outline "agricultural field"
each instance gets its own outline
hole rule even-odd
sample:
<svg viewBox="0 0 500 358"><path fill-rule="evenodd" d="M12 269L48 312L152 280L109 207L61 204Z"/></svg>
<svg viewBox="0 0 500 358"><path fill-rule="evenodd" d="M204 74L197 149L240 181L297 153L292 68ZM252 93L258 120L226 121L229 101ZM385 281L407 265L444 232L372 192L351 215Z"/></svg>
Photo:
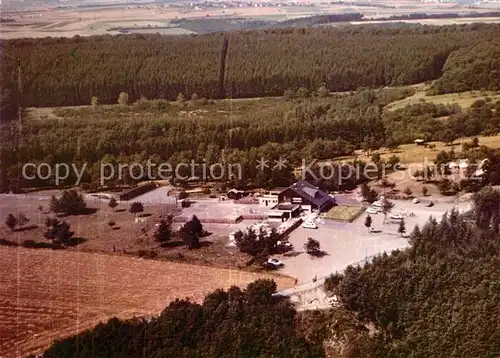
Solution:
<svg viewBox="0 0 500 358"><path fill-rule="evenodd" d="M383 7L344 4L340 3L326 3L318 1L314 1L298 6L266 6L251 3L242 7L207 7L200 5L177 3L137 6L129 6L116 4L104 6L88 6L84 8L71 7L62 9L49 6L41 6L37 9L25 7L19 7L22 11L12 11L8 8L2 9L3 17L16 21L3 24L0 30L0 38L38 37L55 36L71 37L76 35L85 36L109 34L119 34L118 27L131 29L127 33L160 33L166 35L175 35L188 34L193 32L170 22L175 19L225 20L229 18L251 20L278 21L327 13L342 13L359 12L372 19L412 13L444 13L448 12L459 13L471 13L467 7L458 7L454 4L425 4L415 1L401 2L397 8L389 1L376 1ZM436 25L477 22L499 22L499 18L480 18L476 19L447 19L409 20L405 22ZM338 26L339 22L326 25ZM491 10L484 7L484 11Z"/></svg>
<svg viewBox="0 0 500 358"><path fill-rule="evenodd" d="M3 268L0 283L0 357L23 357L31 353L37 353L50 345L53 340L80 332L112 317L127 318L159 314L169 302L177 298L189 297L192 301L200 302L206 294L218 288L229 288L232 284L242 287L259 278L271 278L275 280L279 289L293 286L293 280L286 277L268 275L167 262L137 259L121 256L78 252L24 249L0 246L0 258Z"/></svg>

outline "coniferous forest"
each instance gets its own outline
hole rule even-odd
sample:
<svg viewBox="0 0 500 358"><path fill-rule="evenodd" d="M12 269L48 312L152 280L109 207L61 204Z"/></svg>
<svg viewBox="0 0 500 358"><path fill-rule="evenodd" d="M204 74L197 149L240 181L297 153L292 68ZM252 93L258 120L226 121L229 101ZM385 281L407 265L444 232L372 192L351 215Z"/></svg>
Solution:
<svg viewBox="0 0 500 358"><path fill-rule="evenodd" d="M500 24L475 24L469 25L435 27L425 26L392 29L374 26L349 27L345 28L271 29L191 36L136 35L5 40L2 45L5 54L0 74L2 108L7 115L14 104L26 107L88 105L94 95L104 104L115 103L120 92L128 93L132 101L141 97L175 100L180 92L189 99L193 93L205 98L242 97L257 97L282 95L286 89L304 87L310 90L316 89L323 83L332 91L354 90L363 86L373 87L410 84L436 79L441 76L448 57L456 51L474 56L475 46L486 56L494 44L489 41L500 38ZM454 74L447 77L445 82L467 82L470 87L490 88L499 84L483 78L481 82L468 80L467 71L461 71L458 79L455 70ZM22 92L18 88L18 58L20 64ZM440 87L444 92L457 85L443 83ZM474 66L479 71L486 71L485 66ZM449 61L457 61L452 55Z"/></svg>

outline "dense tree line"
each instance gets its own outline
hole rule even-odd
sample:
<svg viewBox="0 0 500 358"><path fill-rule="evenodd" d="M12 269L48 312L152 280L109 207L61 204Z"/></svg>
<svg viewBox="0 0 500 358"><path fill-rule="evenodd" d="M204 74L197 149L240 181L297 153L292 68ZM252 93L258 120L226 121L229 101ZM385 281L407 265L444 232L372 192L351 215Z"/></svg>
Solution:
<svg viewBox="0 0 500 358"><path fill-rule="evenodd" d="M443 68L443 76L437 80L433 87L432 93L443 93L458 92L472 90L496 90L500 89L500 38L489 40L459 49L451 54L448 58Z"/></svg>
<svg viewBox="0 0 500 358"><path fill-rule="evenodd" d="M132 102L144 95L149 99L158 98L175 99L180 92L189 99L194 92L201 97L218 98L220 86L224 87L226 96L245 97L280 95L287 89L303 86L310 90L317 89L323 82L332 91L354 90L361 86L380 86L416 83L438 78L449 54L456 50L499 37L500 25L475 24L473 25L437 27L420 26L408 29L387 29L370 26L352 27L341 29L328 28L310 29L277 29L193 36L136 35L4 40L3 44L5 54L0 74L2 86L2 107L11 108L10 102L24 106L64 106L90 104L94 95L104 104L116 103L120 91L128 93ZM228 44L226 64L222 68L220 54L226 37ZM20 59L22 76L22 93L18 87L18 59ZM220 71L225 71L225 82L220 84Z"/></svg>
<svg viewBox="0 0 500 358"><path fill-rule="evenodd" d="M329 23L340 22L360 21L363 17L363 14L359 13L342 13L344 14L339 14L317 15L302 17L281 21L276 24L273 24L272 27L276 28L299 27L311 27L317 25Z"/></svg>
<svg viewBox="0 0 500 358"><path fill-rule="evenodd" d="M375 18L379 21L404 20L409 20L432 19L439 19L462 18L471 18L492 17L496 17L500 16L500 12L496 12L492 11L493 12L470 13L466 14L456 13L414 13L398 15L392 15L387 17Z"/></svg>
<svg viewBox="0 0 500 358"><path fill-rule="evenodd" d="M385 105L414 93L408 89L393 89L377 90L361 89L351 94L322 97L306 97L297 97L256 102L222 102L203 104L197 100L173 105L167 102L143 100L131 105L107 107L103 106L56 110L63 120L26 120L21 133L15 121L11 126L4 124L1 132L0 165L0 191L55 185L55 177L45 180L19 180L23 163L47 163L53 167L58 163L72 163L80 167L86 162L81 184L99 183L100 163L141 163L145 166L148 159L157 164L167 162L174 167L179 163L205 162L208 166L215 163L239 163L241 167L241 181L233 180L231 185L250 184L262 187L286 186L294 181L293 169L314 159L325 160L353 154L355 149L375 150L383 146L393 147L420 138L452 142L461 136L490 135L500 132L500 102L478 100L467 111L455 106L420 103L392 111L384 111ZM255 167L261 156L272 162L282 157L287 159L287 167L279 171L270 169L262 171ZM338 175L333 175L331 182L323 181L317 184L333 190L339 189L337 182ZM199 118L186 118L186 111L208 111ZM69 186L76 182L75 172L70 171L70 176L62 183ZM120 184L134 184L131 176L124 172ZM191 176L191 168L181 168L178 176ZM345 188L351 188L360 182L345 180ZM32 166L25 171L28 176L36 175ZM194 173L199 176L203 170L201 164ZM482 160L481 153L477 153L475 160ZM484 153L495 161L494 154ZM232 180L226 176L221 180Z"/></svg>
<svg viewBox="0 0 500 358"><path fill-rule="evenodd" d="M177 300L169 304L159 317L154 318L149 322L137 319L122 321L115 318L73 337L55 342L43 355L48 358L93 357L271 357L325 357L321 340L306 339L297 322L297 314L291 303L283 298L273 296L276 290L276 284L269 280L259 280L248 285L245 291L233 286L227 291L219 289L207 295L202 305L185 300Z"/></svg>
<svg viewBox="0 0 500 358"><path fill-rule="evenodd" d="M362 267L349 267L343 276L336 275L328 280L328 288L337 292L348 309L355 311L360 319L375 323L377 332L373 337L358 342L357 357L497 357L500 353L500 326L497 318L500 314L500 301L499 290L500 274L499 213L498 192L487 188L476 196L474 214L469 218L454 211L444 216L439 223L432 217L422 229L416 227L411 237L411 248L376 257L373 262Z"/></svg>

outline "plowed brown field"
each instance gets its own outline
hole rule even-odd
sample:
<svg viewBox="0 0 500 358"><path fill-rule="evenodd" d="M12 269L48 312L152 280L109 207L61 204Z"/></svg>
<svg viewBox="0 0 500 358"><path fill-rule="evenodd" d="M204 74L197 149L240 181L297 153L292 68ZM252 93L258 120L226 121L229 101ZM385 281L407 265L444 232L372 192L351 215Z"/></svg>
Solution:
<svg viewBox="0 0 500 358"><path fill-rule="evenodd" d="M67 251L37 250L20 248L0 247L1 272L0 277L0 358L23 357L30 353L36 353L50 345L54 339L77 333L113 316L124 318L157 314L162 311L171 299L188 297L193 301L202 301L204 295L218 288L226 288L235 285L243 287L258 278L274 278L279 288L285 288L293 285L293 280L284 277L176 263L145 260L121 256Z"/></svg>

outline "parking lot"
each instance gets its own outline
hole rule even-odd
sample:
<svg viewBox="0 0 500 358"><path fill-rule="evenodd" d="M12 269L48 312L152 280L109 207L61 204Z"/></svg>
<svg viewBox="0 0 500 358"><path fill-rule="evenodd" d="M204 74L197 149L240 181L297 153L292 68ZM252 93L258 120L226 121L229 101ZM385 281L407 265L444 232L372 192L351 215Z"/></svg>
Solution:
<svg viewBox="0 0 500 358"><path fill-rule="evenodd" d="M382 213L371 215L373 221L372 226L375 231L371 233L364 225L367 214L365 213L351 223L347 223L329 220L317 219L318 229L307 229L300 227L291 233L289 239L295 248L296 254L290 257L278 256L285 264L280 272L298 279L299 283L311 282L316 275L318 279L337 271L341 271L351 264L357 263L385 251L389 253L393 250L406 248L409 240L398 233L398 223L383 223L385 217ZM395 214L402 213L414 213L414 216L405 216L406 235L410 234L416 224L422 227L431 215L439 221L443 214L455 207L461 211L466 211L471 207L469 202L454 204L451 200L447 202L440 202L429 208L425 207L423 203L414 204L409 201L393 201L395 205L391 212ZM325 256L316 258L309 256L302 247L306 243L308 236L320 241L321 249L326 252Z"/></svg>

